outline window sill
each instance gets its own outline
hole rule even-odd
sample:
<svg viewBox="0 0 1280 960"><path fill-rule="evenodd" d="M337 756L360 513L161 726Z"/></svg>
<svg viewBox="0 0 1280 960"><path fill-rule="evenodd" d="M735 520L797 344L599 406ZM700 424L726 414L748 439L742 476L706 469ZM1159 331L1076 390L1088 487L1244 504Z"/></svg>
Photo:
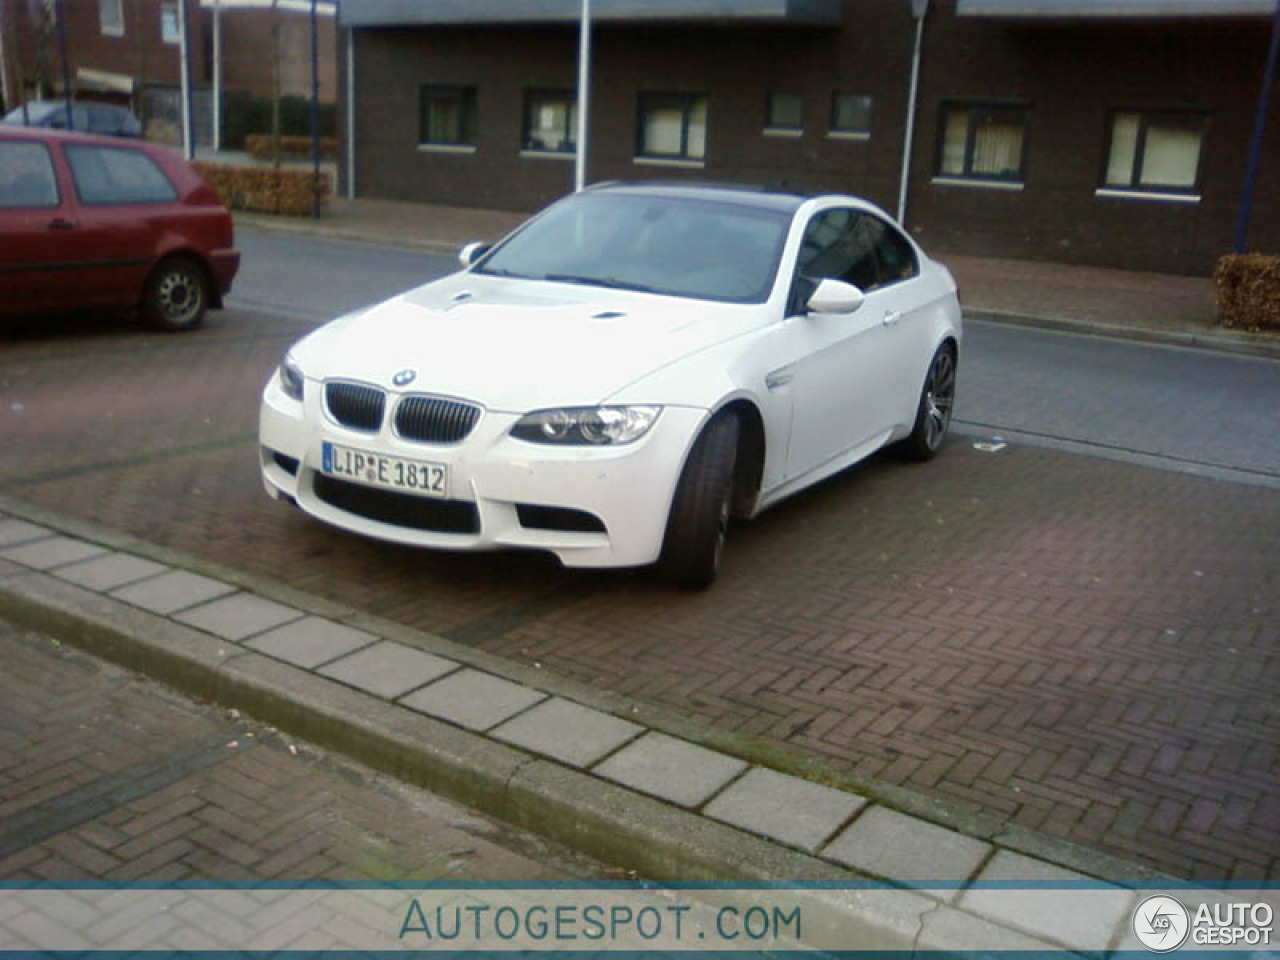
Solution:
<svg viewBox="0 0 1280 960"><path fill-rule="evenodd" d="M420 152L467 155L476 153L476 145L454 144L442 144L426 143L424 144L418 144L416 150Z"/></svg>
<svg viewBox="0 0 1280 960"><path fill-rule="evenodd" d="M522 158L573 160L576 158L576 153L572 151L561 151L530 149L522 149L518 154Z"/></svg>
<svg viewBox="0 0 1280 960"><path fill-rule="evenodd" d="M1194 205L1200 203L1201 199L1200 195L1194 194L1167 193L1155 191L1129 190L1110 188L1099 188L1094 191L1096 197L1184 204Z"/></svg>
<svg viewBox="0 0 1280 960"><path fill-rule="evenodd" d="M998 190L1012 192L1021 192L1024 188L1024 183L1015 181L1006 181L940 176L936 176L932 178L933 185Z"/></svg>
<svg viewBox="0 0 1280 960"><path fill-rule="evenodd" d="M766 137L788 139L797 139L803 137L803 130L792 128L785 128L767 127L762 130L762 135Z"/></svg>
<svg viewBox="0 0 1280 960"><path fill-rule="evenodd" d="M849 131L829 131L827 134L827 139L832 140L852 142L865 142L871 139L869 132Z"/></svg>
<svg viewBox="0 0 1280 960"><path fill-rule="evenodd" d="M705 160L638 156L633 158L633 164L642 165L694 169L705 169Z"/></svg>

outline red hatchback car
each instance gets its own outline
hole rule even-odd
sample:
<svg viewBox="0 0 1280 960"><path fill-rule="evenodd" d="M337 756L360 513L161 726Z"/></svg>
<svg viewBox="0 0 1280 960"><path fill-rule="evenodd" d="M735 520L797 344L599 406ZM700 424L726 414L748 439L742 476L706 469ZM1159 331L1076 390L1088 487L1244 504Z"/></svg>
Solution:
<svg viewBox="0 0 1280 960"><path fill-rule="evenodd" d="M232 218L217 196L174 150L155 144L45 129L0 127L0 316L91 308L137 307L150 324L166 330L187 330L199 325L208 307L220 307L239 266L239 252L234 249Z"/></svg>

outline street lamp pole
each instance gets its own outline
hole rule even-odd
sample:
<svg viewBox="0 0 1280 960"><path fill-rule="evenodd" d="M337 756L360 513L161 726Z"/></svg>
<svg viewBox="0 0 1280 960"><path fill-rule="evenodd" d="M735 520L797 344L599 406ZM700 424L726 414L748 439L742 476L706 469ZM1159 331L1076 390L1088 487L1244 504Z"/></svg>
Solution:
<svg viewBox="0 0 1280 960"><path fill-rule="evenodd" d="M575 163L575 190L580 191L584 188L586 180L586 158L587 152L590 79L591 36L590 13L590 0L582 0L581 5L579 44L578 85L577 105L578 103L577 144Z"/></svg>
<svg viewBox="0 0 1280 960"><path fill-rule="evenodd" d="M1247 244L1252 211L1253 197L1266 127L1269 103L1280 48L1280 0L1277 0L1272 36L1261 88L1248 160L1235 240L1235 252L1244 254Z"/></svg>

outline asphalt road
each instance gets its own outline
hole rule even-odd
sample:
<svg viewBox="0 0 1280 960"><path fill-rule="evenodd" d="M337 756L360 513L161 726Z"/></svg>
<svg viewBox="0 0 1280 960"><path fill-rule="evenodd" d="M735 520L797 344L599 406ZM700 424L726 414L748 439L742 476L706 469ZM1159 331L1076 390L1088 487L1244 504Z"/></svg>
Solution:
<svg viewBox="0 0 1280 960"><path fill-rule="evenodd" d="M956 417L960 429L973 434L996 434L1024 442L1249 483L1280 486L1280 430L1275 429L1275 411L1280 409L1280 362L975 322L967 325ZM455 257L243 229L237 235L245 260L232 303L319 322L380 300L456 269Z"/></svg>

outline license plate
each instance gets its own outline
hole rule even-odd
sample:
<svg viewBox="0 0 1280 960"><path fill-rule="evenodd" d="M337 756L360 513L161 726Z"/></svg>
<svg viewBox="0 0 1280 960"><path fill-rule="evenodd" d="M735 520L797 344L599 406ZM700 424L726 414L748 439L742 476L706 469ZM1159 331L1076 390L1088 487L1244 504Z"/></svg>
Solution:
<svg viewBox="0 0 1280 960"><path fill-rule="evenodd" d="M328 475L371 486L428 497L446 498L448 494L448 469L446 465L382 455L324 442L322 454L322 471Z"/></svg>

